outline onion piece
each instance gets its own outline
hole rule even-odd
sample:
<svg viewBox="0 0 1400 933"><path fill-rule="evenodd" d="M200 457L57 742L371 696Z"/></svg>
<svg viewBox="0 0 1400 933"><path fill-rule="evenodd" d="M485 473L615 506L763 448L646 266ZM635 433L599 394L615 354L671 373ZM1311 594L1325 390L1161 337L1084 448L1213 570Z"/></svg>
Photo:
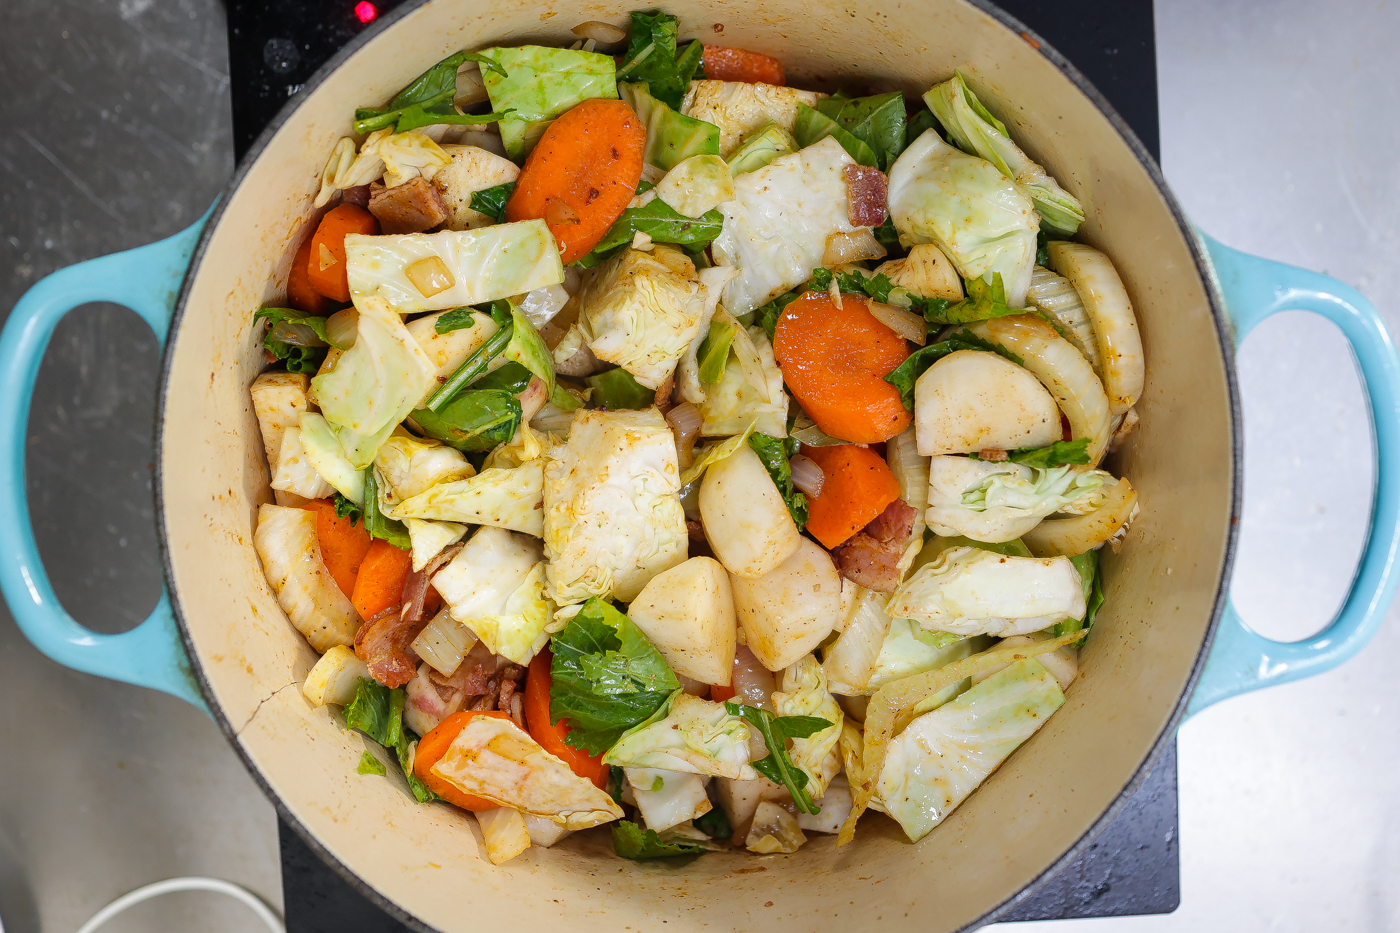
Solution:
<svg viewBox="0 0 1400 933"><path fill-rule="evenodd" d="M1073 556L1084 553L1115 537L1131 520L1137 508L1137 494L1127 479L1119 479L1115 485L1107 489L1099 509L1082 515L1058 519L1047 519L1022 536L1022 540L1036 557Z"/></svg>
<svg viewBox="0 0 1400 933"><path fill-rule="evenodd" d="M800 454L791 458L790 463L792 481L795 487L810 498L815 498L819 495L824 484L824 473L819 465L814 461Z"/></svg>
<svg viewBox="0 0 1400 933"><path fill-rule="evenodd" d="M1130 301L1121 279L1107 256L1087 245L1065 241L1050 241L1047 248L1052 267L1069 281L1080 297L1093 325L1102 359L1099 373L1108 397L1111 415L1123 415L1142 394L1145 377L1145 363L1140 333Z"/></svg>
<svg viewBox="0 0 1400 933"><path fill-rule="evenodd" d="M1049 315L1066 338L1075 345L1090 363L1096 373L1102 378L1102 360L1092 322L1078 294L1068 280L1054 272L1041 266L1035 266L1027 297L1029 305Z"/></svg>
<svg viewBox="0 0 1400 933"><path fill-rule="evenodd" d="M829 266L866 260L881 259L887 255L887 249L877 241L869 228L863 227L849 233L833 233L828 237L822 260L823 266Z"/></svg>
<svg viewBox="0 0 1400 933"><path fill-rule="evenodd" d="M688 469L694 459L694 448L704 421L697 407L689 402L684 402L665 413L665 418L673 431L677 448L679 466L682 471Z"/></svg>
<svg viewBox="0 0 1400 933"><path fill-rule="evenodd" d="M469 107L488 102L489 96L478 63L474 62L465 62L459 69L456 75L453 103L458 108L464 110Z"/></svg>
<svg viewBox="0 0 1400 933"><path fill-rule="evenodd" d="M979 322L967 328L977 336L1000 345L1021 359L1023 366L1037 377L1055 399L1069 423L1074 438L1089 438L1088 453L1090 465L1095 467L1104 456L1110 435L1110 418L1108 400L1102 385L1087 361L1069 341L1059 335L1050 324L1033 315L1025 314Z"/></svg>
<svg viewBox="0 0 1400 933"><path fill-rule="evenodd" d="M328 341L331 346L341 350L347 350L353 347L357 339L358 331L359 312L355 308L351 307L332 314L326 321L325 327Z"/></svg>
<svg viewBox="0 0 1400 933"><path fill-rule="evenodd" d="M930 458L918 455L915 429L913 425L887 443L886 459L901 488L901 499L916 511L914 526L907 548L898 565L902 575L907 573L922 547L924 531L926 527L925 515L928 504Z"/></svg>
<svg viewBox="0 0 1400 933"><path fill-rule="evenodd" d="M593 40L602 44L609 44L623 42L627 37L627 31L617 26L603 21L586 21L572 28L571 32L580 38Z"/></svg>
<svg viewBox="0 0 1400 933"><path fill-rule="evenodd" d="M730 685L738 699L745 704L771 709L770 695L776 687L773 674L762 665L746 645L739 645L734 659Z"/></svg>
<svg viewBox="0 0 1400 933"><path fill-rule="evenodd" d="M927 337L927 324L921 316L896 306L869 299L867 306L873 317L905 339L921 346L925 345Z"/></svg>
<svg viewBox="0 0 1400 933"><path fill-rule="evenodd" d="M287 321L283 321L274 325L269 333L273 340L292 345L304 347L321 347L326 346L326 342L320 339L312 328L306 325Z"/></svg>

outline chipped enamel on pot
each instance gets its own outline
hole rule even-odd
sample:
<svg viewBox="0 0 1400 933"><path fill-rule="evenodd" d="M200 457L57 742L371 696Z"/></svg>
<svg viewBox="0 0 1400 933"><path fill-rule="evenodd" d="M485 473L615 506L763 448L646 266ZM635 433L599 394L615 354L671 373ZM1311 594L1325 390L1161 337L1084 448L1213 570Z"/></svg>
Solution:
<svg viewBox="0 0 1400 933"><path fill-rule="evenodd" d="M1179 716L1202 659L1227 569L1236 477L1229 375L1195 245L1149 160L1051 58L986 12L961 0L840 4L771 0L761 8L734 0L665 3L689 36L781 57L794 85L902 87L913 99L958 68L1027 153L1082 199L1087 217L1079 237L1111 256L1137 309L1148 365L1139 428L1108 464L1140 490L1143 508L1121 553L1103 555L1107 601L1081 657L1082 672L1059 713L925 840L910 845L894 822L877 814L862 820L853 846L838 852L831 836L816 835L794 856L707 855L697 859L626 862L613 856L607 831L573 834L552 849L532 848L503 866L491 866L472 820L446 805L417 805L398 777L372 778L355 773L365 742L327 708L312 708L299 687L318 657L287 620L264 579L253 545L257 508L270 499L267 468L247 389L264 365L253 309L280 301L294 248L308 229L320 171L336 139L349 133L354 108L383 102L425 68L458 49L531 42L569 45L581 20L625 23L630 5L538 6L495 0L436 0L390 15L328 64L262 138L204 232L172 331L163 383L158 488L172 595L208 705L282 813L337 868L401 918L451 933L484 929L602 931L671 929L806 931L814 928L949 931L982 921L1074 851L1136 783Z"/></svg>

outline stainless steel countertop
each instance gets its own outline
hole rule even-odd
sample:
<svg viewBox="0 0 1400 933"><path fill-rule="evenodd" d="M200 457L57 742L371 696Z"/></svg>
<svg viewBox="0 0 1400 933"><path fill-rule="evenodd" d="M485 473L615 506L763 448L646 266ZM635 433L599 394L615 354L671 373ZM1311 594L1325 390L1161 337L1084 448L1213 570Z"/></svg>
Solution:
<svg viewBox="0 0 1400 933"><path fill-rule="evenodd" d="M1372 296L1395 330L1400 182L1392 169L1400 141L1400 64L1389 47L1400 21L1395 5L1357 0L1317 3L1157 0L1163 167L1187 210L1203 228L1232 246L1334 274ZM0 136L0 309L56 267L173 234L200 214L232 171L223 16L217 0L10 0L0 8L0 94L10 131ZM242 883L280 906L275 817L210 720L175 699L64 670L29 647L0 608L0 743L0 915L9 933L73 930L107 901L141 884L177 875L208 874ZM1004 925L1037 933L1225 929L1240 931L1392 930L1400 926L1400 891L1390 880L1400 863L1400 805L1391 791L1400 740L1400 703L1387 662L1400 645L1394 613L1366 653L1331 674L1224 703L1188 722L1180 732L1182 906L1173 916ZM1319 627L1345 593L1365 524L1371 480L1366 410L1345 345L1335 331L1306 315L1291 313L1265 324L1242 348L1247 490L1235 595L1243 614L1266 635L1297 638ZM99 632L127 629L153 606L160 587L148 473L157 349L134 314L109 306L90 306L60 325L41 373L31 420L28 491L42 551L65 607ZM212 894L180 894L136 908L106 930L258 930L246 908Z"/></svg>

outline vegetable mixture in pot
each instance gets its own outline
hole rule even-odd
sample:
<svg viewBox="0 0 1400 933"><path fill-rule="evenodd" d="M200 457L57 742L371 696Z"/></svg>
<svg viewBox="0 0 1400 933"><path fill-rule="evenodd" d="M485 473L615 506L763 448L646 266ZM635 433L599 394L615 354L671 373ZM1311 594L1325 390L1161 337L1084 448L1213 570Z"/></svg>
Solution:
<svg viewBox="0 0 1400 933"><path fill-rule="evenodd" d="M359 772L395 776L419 802L474 812L493 863L607 823L618 855L637 859L718 851L793 852L816 832L848 844L867 810L887 814L915 842L928 833L1061 706L1103 595L1099 551L1120 545L1139 506L1133 486L1098 465L1136 422L1145 361L1130 300L1108 256L1072 239L1085 216L1079 200L1025 154L957 72L922 96L824 94L787 86L781 61L756 52L678 41L678 21L662 12L634 12L630 32L600 21L580 24L573 48L484 48L447 57L381 106L364 107L329 156L314 205L319 214L291 263L285 305L256 311L270 368L250 387L278 503L260 507L255 545L280 606L320 656L302 691L374 742Z"/></svg>

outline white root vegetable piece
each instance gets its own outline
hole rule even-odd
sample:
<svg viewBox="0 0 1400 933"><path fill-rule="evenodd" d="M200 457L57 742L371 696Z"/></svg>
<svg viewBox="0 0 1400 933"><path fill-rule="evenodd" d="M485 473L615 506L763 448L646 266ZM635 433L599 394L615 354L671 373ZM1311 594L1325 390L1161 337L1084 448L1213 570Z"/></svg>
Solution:
<svg viewBox="0 0 1400 933"><path fill-rule="evenodd" d="M254 541L267 579L293 626L304 635L315 650L322 653L337 645L352 646L361 620L349 599L345 597L324 564L318 544L315 512L264 504L259 508L259 519Z"/></svg>
<svg viewBox="0 0 1400 933"><path fill-rule="evenodd" d="M1088 360L1096 373L1102 374L1102 360L1092 322L1078 294L1066 278L1042 266L1035 266L1031 286L1027 294L1028 304L1053 318L1060 331Z"/></svg>
<svg viewBox="0 0 1400 933"><path fill-rule="evenodd" d="M852 810L852 796L847 778L844 774L833 779L823 795L815 801L821 808L818 814L797 813L798 826L804 831L837 834Z"/></svg>
<svg viewBox="0 0 1400 933"><path fill-rule="evenodd" d="M1145 360L1138 326L1126 289L1108 257L1090 246L1067 241L1050 241L1047 247L1051 266L1068 280L1080 297L1093 325L1101 356L1101 366L1096 368L1108 397L1110 413L1116 417L1125 413L1141 395L1145 378Z"/></svg>
<svg viewBox="0 0 1400 933"><path fill-rule="evenodd" d="M708 468L702 480L699 496L699 508L706 535L720 562L730 573L742 578L760 578L787 560L803 540L766 468L755 452L746 445L730 456Z"/></svg>
<svg viewBox="0 0 1400 933"><path fill-rule="evenodd" d="M726 684L731 676L736 646L736 620L729 578L723 566L712 558L697 556L652 578L628 608L628 615L651 641L678 674L709 684Z"/></svg>
<svg viewBox="0 0 1400 933"><path fill-rule="evenodd" d="M435 379L430 390L424 397L424 401L460 367L462 363L494 334L498 327L489 315L482 313L472 314L473 326L450 331L439 335L434 328L439 317L448 312L444 311L422 317L409 322L406 326L410 334L436 369ZM487 368L490 372L505 362L504 355L498 355Z"/></svg>
<svg viewBox="0 0 1400 933"><path fill-rule="evenodd" d="M317 499L329 496L333 491L331 485L316 471L303 447L299 423L287 427L283 432L282 442L274 473L270 484L273 489L292 493L307 499Z"/></svg>
<svg viewBox="0 0 1400 933"><path fill-rule="evenodd" d="M802 537L792 555L768 573L758 578L731 577L736 615L745 634L748 647L765 667L773 671L782 670L816 648L833 629L841 613L840 578L828 553L813 541Z"/></svg>
<svg viewBox="0 0 1400 933"><path fill-rule="evenodd" d="M287 428L298 425L300 415L309 409L308 395L310 383L308 374L285 372L268 372L257 377L250 388L250 394L262 437L271 475L276 473L284 433Z"/></svg>
<svg viewBox="0 0 1400 933"><path fill-rule="evenodd" d="M648 828L658 833L709 812L713 807L706 794L705 778L700 775L666 770L643 768L625 768L624 773L633 791L633 795Z"/></svg>
<svg viewBox="0 0 1400 933"><path fill-rule="evenodd" d="M961 349L937 361L916 381L914 410L918 453L924 456L975 452L986 448L1005 449L1045 447L1063 436L1056 402L1034 374L995 353Z"/></svg>
<svg viewBox="0 0 1400 933"><path fill-rule="evenodd" d="M902 287L914 295L923 298L940 298L955 302L963 300L964 294L962 281L951 261L936 244L925 243L912 246L906 257L885 262L875 269L876 274L884 274L896 285Z"/></svg>
<svg viewBox="0 0 1400 933"><path fill-rule="evenodd" d="M482 831L489 860L495 865L499 865L515 857L531 846L531 838L522 814L512 807L502 807L476 812L475 815Z"/></svg>
<svg viewBox="0 0 1400 933"><path fill-rule="evenodd" d="M465 230L489 225L496 222L493 218L471 209L470 204L474 192L515 181L521 170L508 159L474 146L462 145L442 145L442 149L451 158L451 163L438 169L432 179L433 186L437 188L449 213L445 226L452 230Z"/></svg>
<svg viewBox="0 0 1400 933"><path fill-rule="evenodd" d="M1090 466L1096 466L1103 457L1111 433L1108 400L1101 383L1089 364L1074 346L1058 334L1051 325L1033 315L1017 315L975 324L967 328L980 337L1000 345L1021 358L1024 367L1035 375L1048 390L1069 422L1073 439L1089 438L1088 451Z"/></svg>
<svg viewBox="0 0 1400 933"><path fill-rule="evenodd" d="M1127 479L1123 478L1105 491L1102 503L1098 509L1085 514L1059 519L1047 519L1025 534L1022 540L1034 555L1042 557L1078 555L1094 548L1114 537L1130 522L1137 509L1137 494Z"/></svg>
<svg viewBox="0 0 1400 933"><path fill-rule="evenodd" d="M545 848L552 846L570 834L570 830L566 829L547 819L529 814L523 814L524 819L532 845Z"/></svg>
<svg viewBox="0 0 1400 933"><path fill-rule="evenodd" d="M745 841L746 848L757 853L765 854L794 852L807 840L795 816L779 803L764 800L759 802L754 814L753 820Z"/></svg>
<svg viewBox="0 0 1400 933"><path fill-rule="evenodd" d="M303 694L309 702L318 707L329 704L343 706L349 704L355 697L358 679L370 677L366 664L356 656L352 648L344 645L336 645L329 649L309 672L302 688Z"/></svg>
<svg viewBox="0 0 1400 933"><path fill-rule="evenodd" d="M713 783L720 806L737 835L747 836L747 829L761 800L767 794L784 790L782 786L760 777L754 780L737 780L725 778L714 778Z"/></svg>

